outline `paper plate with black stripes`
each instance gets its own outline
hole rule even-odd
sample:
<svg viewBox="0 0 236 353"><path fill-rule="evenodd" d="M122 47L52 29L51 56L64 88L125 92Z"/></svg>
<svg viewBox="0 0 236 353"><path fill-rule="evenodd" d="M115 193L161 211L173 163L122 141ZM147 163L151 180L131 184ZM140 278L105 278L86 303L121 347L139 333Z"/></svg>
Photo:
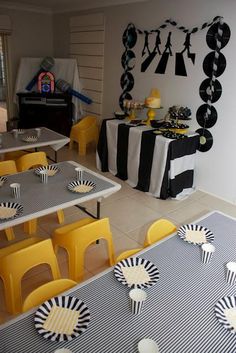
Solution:
<svg viewBox="0 0 236 353"><path fill-rule="evenodd" d="M159 272L156 266L148 260L143 259L138 257L132 257L123 260L116 264L114 270L114 274L117 280L123 284L131 288L149 288L157 282L159 278Z"/></svg>
<svg viewBox="0 0 236 353"><path fill-rule="evenodd" d="M73 181L68 184L68 190L69 190L75 193L86 193L91 192L94 188L95 190L96 185L95 183L89 180L75 180L77 181Z"/></svg>
<svg viewBox="0 0 236 353"><path fill-rule="evenodd" d="M29 135L24 137L23 136L22 141L29 143L37 142L38 138L37 136L33 135Z"/></svg>
<svg viewBox="0 0 236 353"><path fill-rule="evenodd" d="M189 224L181 226L177 232L180 238L189 243L196 245L200 245L204 243L210 242L210 243L214 241L214 235L212 231L207 228L200 225L194 224Z"/></svg>
<svg viewBox="0 0 236 353"><path fill-rule="evenodd" d="M46 339L50 339L52 341L56 341L60 342L65 341L69 341L77 337L84 332L87 328L89 324L90 320L90 313L88 308L85 303L81 300L75 297L69 296L59 296L51 299L43 303L38 309L35 314L34 320L36 331Z"/></svg>
<svg viewBox="0 0 236 353"><path fill-rule="evenodd" d="M23 206L17 203L11 202L1 202L0 205L0 221L13 219L16 218L23 213Z"/></svg>
<svg viewBox="0 0 236 353"><path fill-rule="evenodd" d="M49 176L53 176L59 172L60 170L60 168L58 166L54 165L48 165L46 166L42 166L35 169L35 173L40 176L40 172L45 170L46 172L47 170L47 175Z"/></svg>
<svg viewBox="0 0 236 353"><path fill-rule="evenodd" d="M215 314L218 320L225 328L233 333L236 333L236 296L226 296L219 300L215 305Z"/></svg>
<svg viewBox="0 0 236 353"><path fill-rule="evenodd" d="M0 178L0 187L2 187L7 180L7 177L3 176L1 177Z"/></svg>

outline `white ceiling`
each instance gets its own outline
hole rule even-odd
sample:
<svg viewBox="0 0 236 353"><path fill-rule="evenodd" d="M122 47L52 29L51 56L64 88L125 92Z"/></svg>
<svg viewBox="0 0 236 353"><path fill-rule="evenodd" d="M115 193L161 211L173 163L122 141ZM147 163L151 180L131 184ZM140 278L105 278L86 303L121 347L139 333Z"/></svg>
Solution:
<svg viewBox="0 0 236 353"><path fill-rule="evenodd" d="M0 7L11 9L17 9L40 12L49 13L65 12L75 10L85 10L94 8L98 8L123 4L139 2L145 2L149 0L0 0Z"/></svg>

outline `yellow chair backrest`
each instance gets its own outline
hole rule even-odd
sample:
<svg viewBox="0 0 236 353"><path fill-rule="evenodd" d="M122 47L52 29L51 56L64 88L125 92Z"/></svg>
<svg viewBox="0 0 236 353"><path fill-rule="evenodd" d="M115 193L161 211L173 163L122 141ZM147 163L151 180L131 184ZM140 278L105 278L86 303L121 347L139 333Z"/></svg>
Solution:
<svg viewBox="0 0 236 353"><path fill-rule="evenodd" d="M78 122L78 125L80 129L84 129L84 130L89 128L93 125L96 125L97 119L96 117L92 116L85 116L82 120Z"/></svg>
<svg viewBox="0 0 236 353"><path fill-rule="evenodd" d="M120 261L125 259L134 255L142 250L142 248L137 248L129 250L123 252L120 254L119 255L116 259L116 263Z"/></svg>
<svg viewBox="0 0 236 353"><path fill-rule="evenodd" d="M45 152L32 152L34 153L29 153L25 155L22 156L16 160L17 170L20 172L39 166L47 166L48 164L47 158Z"/></svg>
<svg viewBox="0 0 236 353"><path fill-rule="evenodd" d="M156 242L173 233L177 230L176 226L173 223L166 219L159 219L150 226L148 230L144 244L144 247L146 247Z"/></svg>
<svg viewBox="0 0 236 353"><path fill-rule="evenodd" d="M53 248L51 239L46 239L13 252L7 255L0 258L0 277L2 278L4 285L7 310L12 313L16 313L21 311L22 307L21 284L22 279L25 273L38 265L43 264L48 264L51 269L53 279L57 279L61 278L57 259Z"/></svg>
<svg viewBox="0 0 236 353"><path fill-rule="evenodd" d="M17 169L16 164L14 160L8 160L4 161L1 161L0 164L0 176L3 176L12 174L17 173Z"/></svg>
<svg viewBox="0 0 236 353"><path fill-rule="evenodd" d="M84 258L85 252L88 246L93 243L100 239L105 239L107 242L109 258L110 266L114 265L114 251L111 231L108 218L104 218L99 220L92 220L88 221L87 218L85 220L81 220L72 224L59 228L55 230L52 238L55 249L57 250L58 247L62 247L66 249L69 259L69 278L76 281L80 281L83 279L84 267Z"/></svg>
<svg viewBox="0 0 236 353"><path fill-rule="evenodd" d="M54 280L44 284L34 290L28 295L24 301L22 309L23 313L29 310L34 307L38 306L47 300L77 285L77 283L76 282L69 279L57 279L59 280Z"/></svg>

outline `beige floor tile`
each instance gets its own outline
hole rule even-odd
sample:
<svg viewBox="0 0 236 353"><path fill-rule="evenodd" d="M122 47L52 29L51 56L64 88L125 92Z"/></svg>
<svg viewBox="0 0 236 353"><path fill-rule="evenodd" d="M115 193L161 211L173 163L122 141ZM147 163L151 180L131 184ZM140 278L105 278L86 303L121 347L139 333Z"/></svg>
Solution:
<svg viewBox="0 0 236 353"><path fill-rule="evenodd" d="M207 207L212 210L218 210L231 216L236 217L236 206L227 202L223 200L221 200L211 195L205 194L199 201L199 203Z"/></svg>
<svg viewBox="0 0 236 353"><path fill-rule="evenodd" d="M209 212L209 207L203 205L196 201L192 201L192 202L185 206L179 208L178 210L167 213L167 217L168 216L170 220L173 220L175 224L181 224L188 223L192 222L198 218Z"/></svg>
<svg viewBox="0 0 236 353"><path fill-rule="evenodd" d="M144 205L131 198L126 197L107 204L103 205L101 213L102 217L109 217L112 224L123 232L128 232L138 228L144 224L160 217L160 215Z"/></svg>
<svg viewBox="0 0 236 353"><path fill-rule="evenodd" d="M115 253L116 257L122 253L123 252L127 250L129 250L142 247L138 242L126 236L127 237L115 239L114 241Z"/></svg>

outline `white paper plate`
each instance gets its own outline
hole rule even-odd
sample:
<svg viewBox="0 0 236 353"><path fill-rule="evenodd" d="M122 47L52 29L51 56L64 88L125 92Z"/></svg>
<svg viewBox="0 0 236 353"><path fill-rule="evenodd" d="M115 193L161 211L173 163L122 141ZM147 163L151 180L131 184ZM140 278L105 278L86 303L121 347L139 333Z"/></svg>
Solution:
<svg viewBox="0 0 236 353"><path fill-rule="evenodd" d="M180 227L177 233L180 237L180 238L189 243L197 245L200 245L204 243L210 242L210 243L214 241L214 234L207 228L200 225L192 224L188 224Z"/></svg>
<svg viewBox="0 0 236 353"><path fill-rule="evenodd" d="M23 206L19 204L11 202L3 202L1 203L0 204L0 220L8 220L13 219L17 217L21 214L23 213Z"/></svg>
<svg viewBox="0 0 236 353"><path fill-rule="evenodd" d="M231 331L232 333L236 333L236 296L226 296L221 299L216 303L215 308L215 314L218 320L226 329Z"/></svg>
<svg viewBox="0 0 236 353"><path fill-rule="evenodd" d="M157 344L155 341L151 339L146 338L139 341L138 346L139 353L158 353L160 352Z"/></svg>
<svg viewBox="0 0 236 353"><path fill-rule="evenodd" d="M1 188L6 181L7 181L7 177L2 176L1 178L0 176L0 186Z"/></svg>
<svg viewBox="0 0 236 353"><path fill-rule="evenodd" d="M94 182L87 180L75 180L77 181L70 182L68 185L68 189L73 192L78 193L86 193L91 192L94 188L95 190L96 184Z"/></svg>
<svg viewBox="0 0 236 353"><path fill-rule="evenodd" d="M138 288L142 289L151 287L153 285L158 281L159 277L159 272L157 268L154 264L147 260L137 257L133 257L122 260L114 267L114 274L117 280L123 284L131 288Z"/></svg>
<svg viewBox="0 0 236 353"><path fill-rule="evenodd" d="M81 300L75 297L69 296L60 296L51 299L42 304L38 309L35 314L34 320L36 329L45 339L49 339L52 341L56 341L60 342L65 341L69 341L83 333L87 328L89 324L90 320L90 313L88 308L85 303Z"/></svg>
<svg viewBox="0 0 236 353"><path fill-rule="evenodd" d="M56 165L49 165L47 166L42 166L35 169L35 173L40 176L40 172L43 170L46 170L48 175L49 176L53 176L60 171L60 167L59 169Z"/></svg>
<svg viewBox="0 0 236 353"><path fill-rule="evenodd" d="M30 143L36 142L38 139L38 137L34 135L30 136L29 135L24 137L23 136L22 141Z"/></svg>

